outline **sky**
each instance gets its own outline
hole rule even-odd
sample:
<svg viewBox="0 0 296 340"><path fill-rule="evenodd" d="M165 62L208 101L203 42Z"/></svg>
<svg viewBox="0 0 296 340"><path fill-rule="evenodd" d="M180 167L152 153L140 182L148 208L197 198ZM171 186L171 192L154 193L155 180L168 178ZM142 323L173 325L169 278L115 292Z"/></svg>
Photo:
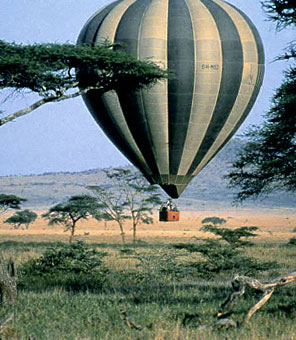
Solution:
<svg viewBox="0 0 296 340"><path fill-rule="evenodd" d="M48 172L68 171L72 172L114 166L122 166L130 163L126 159L107 138L91 116L81 98L77 98L59 103L47 104L28 115L0 127L0 176L40 174ZM36 42L40 43L55 42L62 43L66 42L75 43L81 29L90 16L102 7L111 2L111 0L0 0L0 40L28 44ZM287 29L280 32L275 32L275 25L266 20L266 16L261 8L259 0L228 0L228 2L236 6L248 15L258 29L264 44L266 59L266 67L265 76L262 88L256 103L248 117L238 132L240 135L250 124L261 124L263 114L268 110L273 91L279 86L283 77L282 73L288 66L287 62L274 62L274 60L295 36L295 30ZM3 104L4 94L0 99L0 110L11 113L32 103L32 98L25 96L10 99Z"/></svg>

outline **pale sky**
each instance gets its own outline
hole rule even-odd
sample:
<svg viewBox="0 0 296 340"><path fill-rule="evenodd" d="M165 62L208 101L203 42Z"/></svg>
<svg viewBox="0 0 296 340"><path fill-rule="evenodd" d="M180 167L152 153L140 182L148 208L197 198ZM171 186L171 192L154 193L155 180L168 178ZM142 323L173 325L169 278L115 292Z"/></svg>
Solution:
<svg viewBox="0 0 296 340"><path fill-rule="evenodd" d="M31 114L0 127L0 176L38 174L46 172L69 171L79 171L104 167L125 165L129 163L108 139L94 121L80 97L66 102L45 105ZM105 0L0 0L0 39L11 42L23 43L68 42L75 43L78 35L82 27L91 15L111 1ZM241 133L249 124L260 124L262 120L262 114L268 110L273 90L280 85L283 70L288 67L287 62L272 62L275 58L285 47L287 43L295 39L295 30L286 30L276 33L274 24L268 22L258 0L228 0L228 2L236 6L248 15L258 29L264 44L266 57L266 71L263 85L256 104L238 133ZM31 103L32 98L19 97L0 104L0 110L10 113Z"/></svg>

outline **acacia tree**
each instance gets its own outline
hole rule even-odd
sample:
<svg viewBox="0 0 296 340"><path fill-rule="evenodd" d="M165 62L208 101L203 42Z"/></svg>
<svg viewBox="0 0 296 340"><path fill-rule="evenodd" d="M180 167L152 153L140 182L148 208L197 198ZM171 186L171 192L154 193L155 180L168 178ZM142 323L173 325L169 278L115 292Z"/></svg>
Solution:
<svg viewBox="0 0 296 340"><path fill-rule="evenodd" d="M14 214L4 221L4 223L13 224L15 229L19 229L23 224L27 230L28 229L30 224L34 222L36 219L38 215L34 212L30 210L26 209L26 210L19 211Z"/></svg>
<svg viewBox="0 0 296 340"><path fill-rule="evenodd" d="M111 170L104 170L107 177L111 182L111 184L107 186L89 186L88 188L93 191L97 198L100 205L100 210L104 212L98 217L107 220L113 220L117 222L120 228L123 244L125 241L125 235L123 227L124 222L128 219L132 221L133 237L133 241L136 242L136 235L137 227L140 223L149 224L153 223L152 213L154 208L161 203L160 195L157 191L157 187L148 183L147 181L139 172L124 168L115 168Z"/></svg>
<svg viewBox="0 0 296 340"><path fill-rule="evenodd" d="M5 212L9 209L13 209L17 210L21 208L22 201L23 202L27 200L28 199L21 198L17 196L14 195L0 194L0 214L1 214Z"/></svg>
<svg viewBox="0 0 296 340"><path fill-rule="evenodd" d="M82 219L87 220L91 216L97 215L98 206L96 198L88 195L76 195L69 198L65 203L61 203L54 206L49 209L48 212L42 215L43 218L47 219L50 226L55 225L60 225L64 226L64 231L70 231L70 237L69 242L71 243L74 238L76 227L77 222Z"/></svg>
<svg viewBox="0 0 296 340"><path fill-rule="evenodd" d="M111 221L116 221L120 229L120 232L123 244L125 244L125 239L124 222L130 218L130 216L126 214L125 210L127 202L124 199L124 197L120 191L116 191L112 185L108 185L94 186L88 186L88 188L95 194L98 201L99 207L99 211L96 215L95 218L100 221L100 220Z"/></svg>
<svg viewBox="0 0 296 340"><path fill-rule="evenodd" d="M275 190L281 190L295 192L296 188L296 117L295 113L296 101L296 65L293 63L289 70L285 72L285 78L282 84L276 91L272 100L272 105L269 111L265 116L265 122L260 126L255 126L250 128L245 135L247 141L245 145L241 150L235 162L231 171L227 176L230 181L230 187L239 187L240 191L236 194L236 200L242 201L250 197L255 198L262 195L266 195ZM294 1L286 0L282 1L269 0L262 3L268 14L270 19L276 21L279 30L289 25L296 25L296 9ZM294 40L284 54L277 59L290 59L294 61L296 57Z"/></svg>
<svg viewBox="0 0 296 340"><path fill-rule="evenodd" d="M106 43L98 46L65 44L43 44L25 45L10 43L0 40L0 90L9 89L14 92L33 93L38 95L39 99L28 107L13 113L8 114L0 120L0 126L32 111L47 103L56 102L76 97L95 90L101 93L113 90L126 89L130 91L145 87L167 77L167 71L161 69L151 62L141 61L121 51L114 51L111 44Z"/></svg>

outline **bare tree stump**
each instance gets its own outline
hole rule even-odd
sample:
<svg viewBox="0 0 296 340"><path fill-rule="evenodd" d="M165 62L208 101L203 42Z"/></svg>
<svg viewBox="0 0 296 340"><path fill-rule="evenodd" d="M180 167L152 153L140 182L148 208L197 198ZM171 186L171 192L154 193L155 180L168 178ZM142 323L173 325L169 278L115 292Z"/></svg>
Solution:
<svg viewBox="0 0 296 340"><path fill-rule="evenodd" d="M0 253L0 301L2 309L10 309L17 304L17 278L15 265L11 259L6 263L1 252ZM14 321L14 312L9 311L6 317L0 322L0 335L4 332L10 322Z"/></svg>
<svg viewBox="0 0 296 340"><path fill-rule="evenodd" d="M12 260L10 259L7 265L5 262L2 254L0 251L0 296L1 300L0 300L2 307L8 307L16 305L17 301L17 279L15 266Z"/></svg>

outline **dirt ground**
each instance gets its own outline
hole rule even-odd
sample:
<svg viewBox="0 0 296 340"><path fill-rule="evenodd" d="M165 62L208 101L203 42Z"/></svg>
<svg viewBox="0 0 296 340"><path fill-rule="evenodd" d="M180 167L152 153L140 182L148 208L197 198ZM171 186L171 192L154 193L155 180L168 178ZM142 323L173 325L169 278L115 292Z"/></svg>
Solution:
<svg viewBox="0 0 296 340"><path fill-rule="evenodd" d="M217 211L213 210L198 212L181 211L180 222L158 222L158 214L154 215L155 223L151 225L139 225L137 233L138 239L154 241L160 241L167 240L168 242L195 237L208 237L209 234L199 231L201 225L201 221L206 217L216 216L228 220L225 226L233 228L243 226L256 226L259 228L257 241L267 242L285 242L296 235L293 231L296 227L296 212L292 209L262 209L258 210L250 209L231 209L233 210ZM9 224L3 224L3 220L9 215L0 217L0 239L4 240L13 239L17 239L25 241L48 240L54 240L67 238L69 234L64 232L62 226L48 226L46 221L39 217L27 230L14 230ZM90 242L119 242L120 238L118 225L114 222L110 222L104 223L91 219L87 221L81 221L77 225L76 235ZM132 237L131 223L126 221L125 228L127 239Z"/></svg>

